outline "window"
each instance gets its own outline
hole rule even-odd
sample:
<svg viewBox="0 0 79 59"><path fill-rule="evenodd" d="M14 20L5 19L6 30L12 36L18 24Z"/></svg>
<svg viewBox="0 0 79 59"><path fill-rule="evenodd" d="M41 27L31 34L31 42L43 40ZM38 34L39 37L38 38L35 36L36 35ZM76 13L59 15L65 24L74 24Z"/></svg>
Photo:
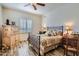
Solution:
<svg viewBox="0 0 79 59"><path fill-rule="evenodd" d="M14 18L10 21L14 21L16 26L18 26L18 27L21 33L22 32L31 32L32 30L32 19L27 17L26 18L24 17L12 17Z"/></svg>
<svg viewBox="0 0 79 59"><path fill-rule="evenodd" d="M26 22L27 26L27 32L31 32L32 30L32 20L27 20L27 24Z"/></svg>
<svg viewBox="0 0 79 59"><path fill-rule="evenodd" d="M19 27L21 32L31 32L32 28L32 20L22 19L20 19L20 26Z"/></svg>

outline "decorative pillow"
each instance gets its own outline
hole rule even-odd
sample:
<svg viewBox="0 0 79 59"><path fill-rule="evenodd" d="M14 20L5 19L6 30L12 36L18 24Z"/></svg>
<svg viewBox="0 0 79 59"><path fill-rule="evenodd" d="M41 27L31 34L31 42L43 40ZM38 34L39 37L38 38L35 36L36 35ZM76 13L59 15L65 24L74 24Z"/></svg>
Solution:
<svg viewBox="0 0 79 59"><path fill-rule="evenodd" d="M39 34L45 34L47 32L45 31L39 31Z"/></svg>
<svg viewBox="0 0 79 59"><path fill-rule="evenodd" d="M56 35L62 35L62 32L60 31L56 33L58 34Z"/></svg>
<svg viewBox="0 0 79 59"><path fill-rule="evenodd" d="M46 35L51 36L52 36L52 32L51 31L47 31L46 34Z"/></svg>
<svg viewBox="0 0 79 59"><path fill-rule="evenodd" d="M57 32L55 31L53 31L53 35L56 36L57 34Z"/></svg>
<svg viewBox="0 0 79 59"><path fill-rule="evenodd" d="M48 31L44 34L47 35L49 34L49 31Z"/></svg>

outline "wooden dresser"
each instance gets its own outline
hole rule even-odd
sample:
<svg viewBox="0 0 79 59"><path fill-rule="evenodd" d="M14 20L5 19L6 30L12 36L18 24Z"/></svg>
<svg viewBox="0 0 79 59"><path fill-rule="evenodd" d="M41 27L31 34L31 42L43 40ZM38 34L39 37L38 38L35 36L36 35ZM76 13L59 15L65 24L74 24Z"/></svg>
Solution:
<svg viewBox="0 0 79 59"><path fill-rule="evenodd" d="M19 32L18 27L11 25L3 25L2 32L2 44L4 47L13 48L17 45L17 41L19 40L19 34L18 36Z"/></svg>

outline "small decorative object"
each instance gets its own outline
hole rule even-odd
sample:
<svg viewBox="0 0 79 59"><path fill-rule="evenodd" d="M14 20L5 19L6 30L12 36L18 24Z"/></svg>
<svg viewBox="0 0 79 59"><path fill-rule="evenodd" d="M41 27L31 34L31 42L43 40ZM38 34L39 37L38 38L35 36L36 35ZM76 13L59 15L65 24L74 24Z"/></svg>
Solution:
<svg viewBox="0 0 79 59"><path fill-rule="evenodd" d="M12 21L12 25L15 25L15 22Z"/></svg>
<svg viewBox="0 0 79 59"><path fill-rule="evenodd" d="M6 20L6 25L11 25L9 23L9 19Z"/></svg>

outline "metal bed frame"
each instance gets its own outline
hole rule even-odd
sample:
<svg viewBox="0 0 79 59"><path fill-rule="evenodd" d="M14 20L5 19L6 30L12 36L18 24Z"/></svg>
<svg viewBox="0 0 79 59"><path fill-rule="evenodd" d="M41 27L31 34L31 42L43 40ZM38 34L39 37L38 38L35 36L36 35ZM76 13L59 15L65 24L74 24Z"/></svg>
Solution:
<svg viewBox="0 0 79 59"><path fill-rule="evenodd" d="M63 35L64 26L54 26L52 27L47 27L47 30L51 29L56 30L58 31L59 29L62 33L62 37ZM38 36L39 40L39 52L38 56L41 56L40 51L40 36ZM27 34L29 34L28 41L29 42L30 37L30 33ZM28 42L28 44L29 44L29 43Z"/></svg>

